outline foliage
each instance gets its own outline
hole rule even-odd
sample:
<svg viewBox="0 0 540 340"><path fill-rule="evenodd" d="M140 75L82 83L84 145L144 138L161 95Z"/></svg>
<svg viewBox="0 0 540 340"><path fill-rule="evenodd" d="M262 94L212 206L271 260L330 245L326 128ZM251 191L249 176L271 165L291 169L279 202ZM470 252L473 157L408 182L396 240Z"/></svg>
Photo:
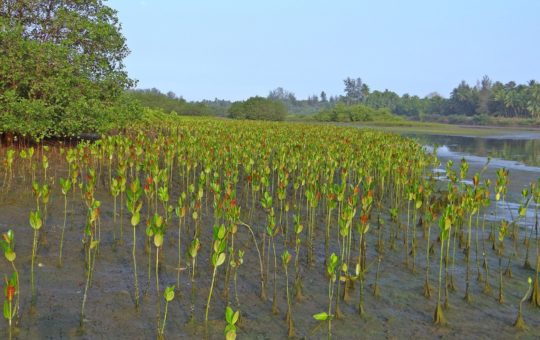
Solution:
<svg viewBox="0 0 540 340"><path fill-rule="evenodd" d="M129 79L122 63L129 51L121 33L116 11L106 6L99 0L81 2L73 0L61 2L48 1L42 2L6 0L0 6L0 132L8 132L35 137L76 135L82 132L104 131L114 125L118 125L137 117L138 107L125 97L124 89L133 85L133 81Z"/></svg>
<svg viewBox="0 0 540 340"><path fill-rule="evenodd" d="M129 93L133 99L137 101L144 107L161 110L166 113L175 113L181 115L205 116L213 114L212 112L206 104L202 103L194 103L188 102L181 97L178 97L175 93L170 91L166 95L155 88L151 89L138 89L129 91Z"/></svg>
<svg viewBox="0 0 540 340"><path fill-rule="evenodd" d="M228 111L230 118L238 119L261 120L266 120L279 121L283 120L287 114L287 109L282 103L274 100L261 97L252 97L243 102L234 102L231 106Z"/></svg>
<svg viewBox="0 0 540 340"><path fill-rule="evenodd" d="M375 109L362 104L352 105L346 105L342 103L339 103L331 109L324 110L317 114L314 118L320 121L347 122L355 122L359 121L363 122L382 121L399 121L403 119L391 113L389 109L385 108Z"/></svg>

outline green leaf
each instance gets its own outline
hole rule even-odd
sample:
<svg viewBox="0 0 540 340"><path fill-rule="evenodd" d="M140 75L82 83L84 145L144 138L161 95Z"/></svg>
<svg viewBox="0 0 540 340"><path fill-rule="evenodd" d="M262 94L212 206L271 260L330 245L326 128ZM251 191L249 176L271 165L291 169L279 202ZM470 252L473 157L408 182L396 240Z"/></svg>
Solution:
<svg viewBox="0 0 540 340"><path fill-rule="evenodd" d="M226 340L235 340L236 338L236 331L232 330L228 330L230 331L227 331L226 336Z"/></svg>
<svg viewBox="0 0 540 340"><path fill-rule="evenodd" d="M10 251L5 252L5 256L6 258L9 262L13 262L15 260L16 256L15 252L10 250Z"/></svg>
<svg viewBox="0 0 540 340"><path fill-rule="evenodd" d="M165 289L164 293L164 297L167 302L171 302L174 298L175 297L174 286L169 286Z"/></svg>
<svg viewBox="0 0 540 340"><path fill-rule="evenodd" d="M524 217L526 214L526 208L524 206L520 206L519 211L519 216Z"/></svg>
<svg viewBox="0 0 540 340"><path fill-rule="evenodd" d="M234 313L231 307L229 306L226 307L225 316L226 320L228 324L233 324L233 321L232 323Z"/></svg>
<svg viewBox="0 0 540 340"><path fill-rule="evenodd" d="M222 226L221 224L218 230L217 236L220 240L224 238L226 231L225 227L222 223Z"/></svg>
<svg viewBox="0 0 540 340"><path fill-rule="evenodd" d="M237 320L238 322L239 316L239 311L236 311L234 314L231 324L234 324L232 325L236 324Z"/></svg>
<svg viewBox="0 0 540 340"><path fill-rule="evenodd" d="M41 214L39 210L38 211L32 212L30 214L30 224L33 229L38 230L41 228L42 224Z"/></svg>
<svg viewBox="0 0 540 340"><path fill-rule="evenodd" d="M224 253L220 253L217 259L216 266L221 266L224 262L226 258L226 254Z"/></svg>
<svg viewBox="0 0 540 340"><path fill-rule="evenodd" d="M3 314L5 318L9 320L11 317L9 308L9 304L7 300L4 301L3 310Z"/></svg>
<svg viewBox="0 0 540 340"><path fill-rule="evenodd" d="M163 234L159 233L156 233L154 236L154 244L156 247L160 247L163 243Z"/></svg>
<svg viewBox="0 0 540 340"><path fill-rule="evenodd" d="M137 212L135 212L131 218L131 225L134 227L138 225L140 221L140 214L137 210Z"/></svg>
<svg viewBox="0 0 540 340"><path fill-rule="evenodd" d="M328 319L328 314L326 312L322 312L320 313L315 314L314 313L313 318L319 321L324 321Z"/></svg>

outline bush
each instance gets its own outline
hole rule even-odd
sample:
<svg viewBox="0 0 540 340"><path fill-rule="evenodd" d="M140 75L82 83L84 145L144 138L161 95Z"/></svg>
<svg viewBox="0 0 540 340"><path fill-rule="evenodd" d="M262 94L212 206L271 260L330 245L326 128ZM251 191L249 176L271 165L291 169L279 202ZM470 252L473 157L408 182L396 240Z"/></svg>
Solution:
<svg viewBox="0 0 540 340"><path fill-rule="evenodd" d="M229 109L228 112L229 117L235 119L263 120L280 121L284 120L287 115L287 109L283 103L262 97L252 97L243 102L234 102Z"/></svg>
<svg viewBox="0 0 540 340"><path fill-rule="evenodd" d="M362 104L352 105L346 105L342 103L338 103L332 108L323 110L316 114L314 118L319 121L348 122L366 122L381 121L386 122L401 121L404 119L391 113L389 109L385 108L375 109Z"/></svg>

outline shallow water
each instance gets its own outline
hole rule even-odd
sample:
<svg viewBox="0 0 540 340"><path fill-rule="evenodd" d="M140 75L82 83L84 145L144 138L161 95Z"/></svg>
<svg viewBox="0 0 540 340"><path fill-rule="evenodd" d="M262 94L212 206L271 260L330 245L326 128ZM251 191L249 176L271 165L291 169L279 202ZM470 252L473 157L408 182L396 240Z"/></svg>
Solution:
<svg viewBox="0 0 540 340"><path fill-rule="evenodd" d="M425 145L427 151L432 153L435 149L441 166L434 169L440 180L445 180L445 166L451 159L454 163L454 170L459 171L460 160L465 159L469 165L468 179L463 182L467 184L472 184L471 179L474 174L484 171L481 179L491 179L493 185L496 179L496 171L501 168L509 169L508 193L505 204L501 203L496 207L499 218L513 220L517 213L521 199L521 190L540 179L540 134L536 132L524 132L513 135L478 137L430 135L409 135ZM519 222L524 225L530 225L534 217L533 204L524 221ZM496 213L492 206L492 214Z"/></svg>

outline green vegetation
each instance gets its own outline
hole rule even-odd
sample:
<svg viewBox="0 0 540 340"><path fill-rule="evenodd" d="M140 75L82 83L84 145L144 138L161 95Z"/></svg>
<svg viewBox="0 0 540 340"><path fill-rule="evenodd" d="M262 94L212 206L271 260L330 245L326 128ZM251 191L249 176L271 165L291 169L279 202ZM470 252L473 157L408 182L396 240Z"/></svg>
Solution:
<svg viewBox="0 0 540 340"><path fill-rule="evenodd" d="M129 51L121 32L116 12L99 1L65 1L60 5L46 6L40 2L5 0L0 7L0 132L7 132L35 138L55 136L71 136L86 132L103 132L121 126L139 117L140 111L137 104L125 96L124 90L135 83L125 73L123 62Z"/></svg>
<svg viewBox="0 0 540 340"><path fill-rule="evenodd" d="M167 94L162 93L157 89L153 88L148 90L140 89L128 91L129 95L143 106L152 109L158 110L168 114L175 114L193 116L200 116L217 115L209 107L209 106L203 103L191 103L180 97L176 96L176 94L172 92L168 92Z"/></svg>
<svg viewBox="0 0 540 340"><path fill-rule="evenodd" d="M441 167L437 158L412 139L356 126L396 131L475 135L494 133L425 121L474 124L540 122L540 85L534 81L524 84L493 82L486 76L473 87L462 81L446 99L435 93L422 97L371 90L360 78L344 80L344 95L328 97L325 91L301 101L280 86L267 95L233 103L223 100L189 102L170 91L166 95L157 90L129 90L136 84L127 74L122 62L129 53L116 12L100 0L55 2L4 0L0 6L0 133L7 137L19 136L35 143L0 148L2 164L0 201L21 214L32 229L19 227L16 240L24 242L21 273L16 268L14 231L3 233L0 245L10 266L3 268L3 314L9 326L9 338L20 323L27 330L44 318L21 317L26 305L20 294L20 281L30 288L31 310L44 306L37 297L49 293L51 275L61 277L62 288L54 287L55 313L78 313L81 332L102 308L115 308L121 299L134 303L133 316L148 320L148 296L156 302L157 337L164 339L169 306L176 296L172 327L183 327L177 303L186 305L188 323L196 327L204 312L205 329L223 321L221 312L225 306L225 339L233 340L258 312L239 314L241 298L247 308L269 311L267 317L284 319L288 330L272 336L308 337L324 324L329 340L348 314L365 319L367 303L388 303L388 299L377 300L386 278L417 280L418 299L427 304L417 315L439 327L448 325L444 313L458 288L464 291L463 300L474 306L473 293L491 295L491 283L498 284L498 304L513 303L523 280L511 281L517 260L524 260L518 275L535 273L517 307L516 329L526 330L522 303L529 300L532 308L540 306L539 279L540 262L539 227L540 179L522 190L517 216L499 213L508 207L509 170L497 169L494 186L483 170L470 177L468 163L462 159L457 171L452 161L447 162L443 182L434 177L433 169ZM39 143L43 138L79 136L93 132L98 140L71 145ZM148 259L147 288L140 299L137 261ZM430 258L438 258L437 300L431 299ZM132 231L128 246L124 244L124 208L129 214ZM123 278L109 287L100 282L114 271ZM50 256L46 236L49 231L60 252ZM282 123L284 119L309 120L314 124ZM99 303L88 297L91 290L101 290ZM260 286L259 301L254 301L250 290ZM230 288L234 288L236 312L231 308ZM373 301L364 295L365 287L373 287ZM531 246L536 250L536 266L529 259ZM83 300L75 308L70 302L75 294ZM96 303L88 319L86 305ZM211 115L232 118L181 117ZM133 264L128 276L124 269L128 262ZM425 271L418 275L417 267L425 264ZM153 276L156 291L148 289ZM138 226L145 225L145 233L137 233ZM403 292L387 295L397 300ZM376 261L377 273L368 271ZM321 307L325 311L306 318ZM476 265L477 283L471 277ZM14 224L10 218L0 225ZM271 280L272 294L266 295ZM437 236L430 233L438 225Z"/></svg>
<svg viewBox="0 0 540 340"><path fill-rule="evenodd" d="M386 108L374 109L363 104L349 105L339 103L332 108L323 110L314 116L315 120L327 122L379 122L398 123L405 120L403 118L393 114Z"/></svg>
<svg viewBox="0 0 540 340"><path fill-rule="evenodd" d="M18 317L18 280L31 286L33 309L43 306L35 297L48 293L47 279L34 280L35 260L60 275L67 275L79 265L78 279L66 279L63 288L81 291L80 327L87 328L86 303L96 303L89 293L106 288L106 292L126 291L124 283L130 282L125 303L134 303L135 316L147 317L148 296L156 302L157 337L164 337L168 312L175 321L179 316L177 308L169 310L169 303L177 296L192 324L202 321L208 327L223 317L215 313L231 303L227 292L233 286L238 310L248 287L260 286L260 301L245 301L249 308L267 309L269 318L285 319L282 336L307 336L326 325L328 337L343 331L333 319L347 320L348 315L366 316L366 306L386 301L377 299L381 285L393 295L396 287L387 285L389 276L408 274L409 280L417 280L417 298L435 309L433 323L446 325L445 312L459 287L470 305L476 305L471 293L483 290L488 282L499 285L498 303L504 304L503 291L514 306L514 290L523 288L509 278L519 259L528 258L529 247L516 247L519 242L538 249L531 232L519 233L518 222L531 224L526 208L540 196L538 182L521 192L519 215L502 221L498 217L507 204L508 170L499 170L493 186L481 171L470 177L466 160L461 162L457 172L450 161L446 166L446 182L437 182L431 170L439 161L414 141L392 134L330 125L242 121L177 117L155 112L144 123L119 134L104 136L99 141L81 143L66 150L60 145L36 149L42 164L32 161L33 148L0 148L0 156L12 165L3 169L2 198L25 191L32 232L22 230L17 239L33 246L24 248L30 257L20 275L16 272L13 232L6 232L1 243L6 258L13 265L5 284L5 318L26 323ZM61 269L46 265L59 261L56 252L51 257L37 238L56 220L63 226L54 242L69 242L64 248L66 261ZM133 233L129 246L118 241L116 211L117 195L128 210ZM100 281L117 265L124 266L132 261L134 279L122 280L121 284L104 287ZM139 299L137 261L148 256L148 282L155 279L155 291L146 290L145 299ZM479 241L489 240L484 224L494 229L492 248L481 246L486 274L476 281L472 279L473 264L480 274ZM437 301L423 300L430 297L430 257L439 258ZM240 314L226 309L227 336L233 339ZM79 228L65 228L67 207L72 207ZM519 305L531 297L536 302L537 290L532 280ZM311 315L321 307L324 311L313 316L319 323L311 323L298 314L307 309ZM374 301L364 294L365 287L373 287ZM498 261L499 267L490 277L486 271ZM135 233L140 224L146 225L146 235ZM429 230L438 224L440 232L432 236ZM418 274L417 267L426 263L426 271ZM369 270L376 261L378 271L372 275ZM521 319L536 311L521 311ZM267 301L266 289L271 283L272 291ZM309 303L302 299L304 290L309 294ZM60 202L47 210L49 200ZM252 313L241 319L249 324ZM183 278L179 274L183 269L190 272ZM145 253L136 245L146 243ZM294 264L294 280L288 273ZM82 239L79 248L72 241ZM185 323L169 323L170 328ZM495 218L486 218L494 210ZM472 256L476 245L476 263Z"/></svg>
<svg viewBox="0 0 540 340"><path fill-rule="evenodd" d="M277 121L284 120L287 113L286 107L281 103L277 101L260 97L253 97L243 102L234 102L231 106L228 111L230 118L238 119L259 120L266 120Z"/></svg>

